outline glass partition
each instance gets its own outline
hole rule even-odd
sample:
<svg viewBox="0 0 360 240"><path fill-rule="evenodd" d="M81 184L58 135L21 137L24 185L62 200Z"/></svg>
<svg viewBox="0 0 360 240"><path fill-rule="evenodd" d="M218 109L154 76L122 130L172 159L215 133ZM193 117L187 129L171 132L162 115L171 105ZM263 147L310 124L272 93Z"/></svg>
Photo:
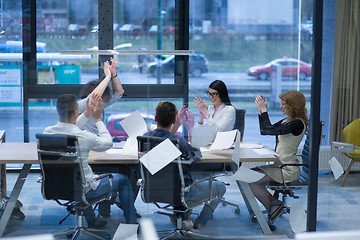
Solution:
<svg viewBox="0 0 360 240"><path fill-rule="evenodd" d="M6 139L8 142L17 141L22 141L23 137L23 128L22 89L22 60L21 56L22 52L22 4L22 0L16 0L12 1L1 1L0 20L0 123L1 129L6 130Z"/></svg>
<svg viewBox="0 0 360 240"><path fill-rule="evenodd" d="M113 26L114 36L114 49L119 50L175 50L175 0L165 1L134 0L136 1L114 1L114 22ZM124 83L135 84L174 84L174 79L175 61L174 56L165 53L161 55L142 55L144 54L121 56L118 63L121 71L129 76L124 79Z"/></svg>

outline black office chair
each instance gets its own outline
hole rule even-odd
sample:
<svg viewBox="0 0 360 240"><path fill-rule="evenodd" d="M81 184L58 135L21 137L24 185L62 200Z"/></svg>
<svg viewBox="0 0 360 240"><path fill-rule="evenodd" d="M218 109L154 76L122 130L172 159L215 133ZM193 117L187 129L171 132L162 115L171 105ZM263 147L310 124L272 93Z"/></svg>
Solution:
<svg viewBox="0 0 360 240"><path fill-rule="evenodd" d="M69 214L58 223L60 224L71 214L77 214L77 227L60 233L54 234L54 237L66 235L75 239L79 235L83 233L99 239L109 239L110 237L108 230L91 229L83 227L83 211L88 207L110 198L111 191L100 197L95 199L86 199L85 194L86 183L80 158L80 152L77 137L63 134L36 134L38 156L42 173L42 186L41 188L44 199L56 201L59 205L67 207ZM102 174L94 181L97 181L105 177L109 177L111 186L112 174ZM103 237L96 233L102 233Z"/></svg>
<svg viewBox="0 0 360 240"><path fill-rule="evenodd" d="M246 110L244 109L236 109L236 118L235 120L234 129L238 129L239 130L241 135L240 140L242 141L243 139L245 127L245 116Z"/></svg>
<svg viewBox="0 0 360 240"><path fill-rule="evenodd" d="M299 190L304 187L308 187L309 173L309 165L311 160L309 155L310 151L310 133L306 137L301 156L302 161L298 164L283 164L279 167L282 169L287 166L301 166L301 171L300 175L299 180L288 183L285 182L284 177L282 183L272 182L270 183L269 188L274 191L274 196L279 199L280 193L282 196L282 200L284 208L283 214L287 214L290 213L290 207L288 204L288 196L298 200L299 196L293 191ZM320 123L320 130L319 128L321 138L320 139L319 146L321 143L321 141L324 136L323 135L322 129L325 123L322 120ZM275 220L268 219L268 223L270 227L270 229L274 231L277 228L273 224ZM310 132L310 126L307 131Z"/></svg>
<svg viewBox="0 0 360 240"><path fill-rule="evenodd" d="M157 213L176 218L176 228L174 229L163 231L157 231L161 234L166 234L160 239L168 239L181 236L206 238L206 236L185 230L182 226L183 215L191 209L185 202L185 191L187 191L183 174L181 157L178 158L153 175L148 171L144 165L140 163L140 171L142 180L141 183L141 192L142 200L146 203L153 203L160 209L167 212L155 212ZM164 138L145 136L137 136L139 159L149 151L166 139ZM177 146L178 148L178 141L172 141Z"/></svg>

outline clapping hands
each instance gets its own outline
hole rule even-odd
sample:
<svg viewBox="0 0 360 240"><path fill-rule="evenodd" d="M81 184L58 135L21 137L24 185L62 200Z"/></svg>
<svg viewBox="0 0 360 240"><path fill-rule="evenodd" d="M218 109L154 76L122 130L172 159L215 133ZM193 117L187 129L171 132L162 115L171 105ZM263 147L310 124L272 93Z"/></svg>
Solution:
<svg viewBox="0 0 360 240"><path fill-rule="evenodd" d="M199 121L202 121L208 114L208 107L206 103L206 101L199 97L195 97L193 105L197 108L198 108L199 116Z"/></svg>
<svg viewBox="0 0 360 240"><path fill-rule="evenodd" d="M267 106L268 102L266 97L265 101L262 95L257 95L256 99L255 100L255 104L256 102L259 112L259 114L262 114L263 112L267 112Z"/></svg>
<svg viewBox="0 0 360 240"><path fill-rule="evenodd" d="M96 95L89 98L87 99L87 103L86 107L85 116L88 117L91 115L94 119L97 123L97 121L101 121L101 115L105 104L101 97L97 95Z"/></svg>

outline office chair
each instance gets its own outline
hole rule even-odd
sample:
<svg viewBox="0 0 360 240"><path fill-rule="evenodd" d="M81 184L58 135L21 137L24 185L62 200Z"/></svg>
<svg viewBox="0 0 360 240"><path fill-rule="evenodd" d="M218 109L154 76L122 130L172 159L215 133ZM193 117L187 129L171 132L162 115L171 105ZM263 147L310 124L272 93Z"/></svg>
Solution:
<svg viewBox="0 0 360 240"><path fill-rule="evenodd" d="M235 122L234 129L238 129L240 132L241 136L240 140L242 141L243 139L245 127L245 116L246 110L244 109L236 109L236 117Z"/></svg>
<svg viewBox="0 0 360 240"><path fill-rule="evenodd" d="M60 224L71 214L77 214L77 227L60 233L54 234L54 237L66 235L75 239L82 233L89 235L98 239L109 239L110 236L107 230L92 229L83 227L83 211L88 207L110 198L111 191L96 199L86 199L85 192L86 183L80 158L79 146L77 137L63 134L36 134L37 142L37 150L42 174L41 189L43 198L47 200L55 200L59 205L67 207L69 214L58 223ZM111 185L112 174L104 174L97 177L95 181L109 176ZM96 233L101 233L105 236L102 237Z"/></svg>
<svg viewBox="0 0 360 240"><path fill-rule="evenodd" d="M342 140L343 142L351 144L358 147L360 146L360 133L359 135L360 129L360 118L354 120L343 129L342 136ZM355 148L353 153L343 153L343 154L351 159L343 179L341 186L343 187L346 181L351 169L352 165L356 162L360 162L360 149Z"/></svg>
<svg viewBox="0 0 360 240"><path fill-rule="evenodd" d="M206 238L206 236L185 230L182 226L183 217L191 208L185 203L185 191L187 191L183 174L181 157L178 158L153 175L148 171L144 165L140 162L141 184L141 194L142 200L146 203L153 203L160 209L167 212L157 212L155 213L166 215L170 217L174 217L176 220L176 228L171 230L159 231L157 232L161 234L166 234L160 239L169 239L175 237L197 237ZM166 139L164 138L145 136L137 136L138 146L138 155L139 159L149 151ZM178 141L171 140L178 148Z"/></svg>
<svg viewBox="0 0 360 240"><path fill-rule="evenodd" d="M244 109L236 109L236 117L234 127L234 129L238 129L240 133L240 141L244 140L243 139L245 127L245 116L246 110ZM224 198L221 200L220 201L223 206L229 205L235 207L235 213L240 214L240 210L239 205L228 201ZM231 183L226 183L224 182L225 185L229 186L230 184ZM236 171L237 170L233 171L236 172ZM240 165L239 166L240 168Z"/></svg>
<svg viewBox="0 0 360 240"><path fill-rule="evenodd" d="M287 166L297 166L301 167L300 175L299 180L288 183L285 182L284 177L282 183L275 182L271 182L268 187L270 189L274 191L274 197L278 199L281 193L282 197L283 206L284 210L282 215L285 214L290 213L290 207L288 204L288 197L291 197L295 199L299 199L299 196L295 194L294 190L299 190L304 187L307 187L309 178L309 165L311 161L309 154L310 154L310 136L309 132L311 127L309 127L301 155L302 162L298 164L283 164L279 167L282 169ZM322 130L325 123L322 120L320 123L320 141L318 144L320 145L323 137L324 137ZM275 232L276 228L273 224L276 219L272 220L268 218L268 224L271 230Z"/></svg>

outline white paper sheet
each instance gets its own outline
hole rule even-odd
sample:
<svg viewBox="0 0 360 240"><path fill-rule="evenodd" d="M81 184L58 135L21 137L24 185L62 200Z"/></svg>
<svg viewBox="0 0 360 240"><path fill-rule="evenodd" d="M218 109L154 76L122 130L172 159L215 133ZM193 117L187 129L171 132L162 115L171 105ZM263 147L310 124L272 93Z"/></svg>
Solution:
<svg viewBox="0 0 360 240"><path fill-rule="evenodd" d="M204 147L200 147L200 151L203 152L211 151L209 149Z"/></svg>
<svg viewBox="0 0 360 240"><path fill-rule="evenodd" d="M126 224L120 223L114 235L113 240L137 240L137 234L138 224Z"/></svg>
<svg viewBox="0 0 360 240"><path fill-rule="evenodd" d="M136 138L128 138L125 143L122 153L124 155L133 156L137 156L138 154L138 149L137 142Z"/></svg>
<svg viewBox="0 0 360 240"><path fill-rule="evenodd" d="M297 201L293 203L292 203L290 207L291 211L290 212L290 224L293 232L296 233L305 232L306 230L306 220L307 218L304 205L302 202Z"/></svg>
<svg viewBox="0 0 360 240"><path fill-rule="evenodd" d="M253 149L253 151L260 155L269 155L273 154L274 156L275 152L273 152L267 149Z"/></svg>
<svg viewBox="0 0 360 240"><path fill-rule="evenodd" d="M140 162L145 166L152 175L154 174L163 168L171 162L181 155L181 153L179 150L169 139L165 139L165 140L152 149L146 154L144 155L140 158Z"/></svg>
<svg viewBox="0 0 360 240"><path fill-rule="evenodd" d="M222 132L217 132L216 137L213 143L210 148L210 150L221 149L227 149L231 147L234 142L235 137L238 130L232 130L234 131Z"/></svg>
<svg viewBox="0 0 360 240"><path fill-rule="evenodd" d="M241 144L242 148L248 148L255 149L259 149L263 148L263 145L262 145L258 143L252 143L242 142Z"/></svg>
<svg viewBox="0 0 360 240"><path fill-rule="evenodd" d="M120 124L123 128L129 137L130 138L136 138L137 136L141 136L145 133L147 132L147 126L145 121L141 115L139 111L136 111L130 115L126 118L120 122Z"/></svg>
<svg viewBox="0 0 360 240"><path fill-rule="evenodd" d="M221 177L217 177L218 180L223 181L229 181L225 179L229 179L238 180L240 181L250 183L255 182L261 179L265 174L257 172L245 167L240 167L234 175Z"/></svg>
<svg viewBox="0 0 360 240"><path fill-rule="evenodd" d="M236 137L232 159L237 165L239 168L240 156L240 133L237 129L236 132L237 130Z"/></svg>
<svg viewBox="0 0 360 240"><path fill-rule="evenodd" d="M213 125L211 125L200 127L194 128L192 134L192 140L191 145L198 148L200 147L204 147L211 143L214 138L215 133L215 129L216 127L214 123Z"/></svg>
<svg viewBox="0 0 360 240"><path fill-rule="evenodd" d="M105 152L108 154L122 154L123 150L123 149L116 148L113 148L109 149Z"/></svg>
<svg viewBox="0 0 360 240"><path fill-rule="evenodd" d="M335 157L332 157L329 161L330 167L332 171L335 178L336 181L344 172L343 168L339 162Z"/></svg>

